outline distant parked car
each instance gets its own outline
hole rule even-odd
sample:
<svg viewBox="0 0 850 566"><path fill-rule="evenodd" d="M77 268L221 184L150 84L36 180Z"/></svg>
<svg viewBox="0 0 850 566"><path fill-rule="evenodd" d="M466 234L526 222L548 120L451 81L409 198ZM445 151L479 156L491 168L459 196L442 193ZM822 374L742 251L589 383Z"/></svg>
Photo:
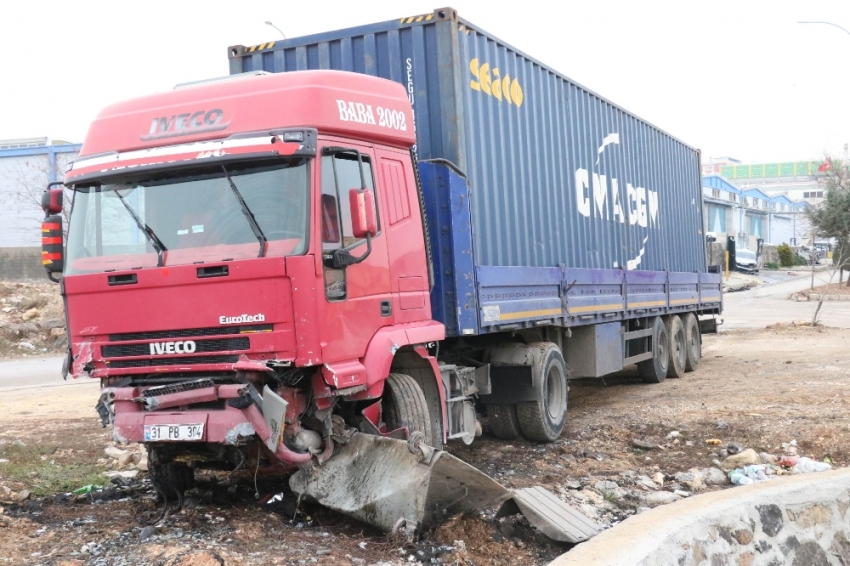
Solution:
<svg viewBox="0 0 850 566"><path fill-rule="evenodd" d="M735 249L735 255L736 271L755 274L759 272L758 263L758 257L756 253L746 248Z"/></svg>
<svg viewBox="0 0 850 566"><path fill-rule="evenodd" d="M800 246L797 250L797 255L805 259L807 263L811 265L815 265L819 264L819 260L823 257L823 253L816 248L811 248L807 246Z"/></svg>

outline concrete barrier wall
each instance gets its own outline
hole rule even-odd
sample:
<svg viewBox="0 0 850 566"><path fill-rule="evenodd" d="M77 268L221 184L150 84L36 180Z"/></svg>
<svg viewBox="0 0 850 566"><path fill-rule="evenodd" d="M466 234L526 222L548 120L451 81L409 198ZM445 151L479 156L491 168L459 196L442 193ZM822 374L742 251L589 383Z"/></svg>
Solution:
<svg viewBox="0 0 850 566"><path fill-rule="evenodd" d="M7 247L5 248L0 248L0 280L19 281L44 280L46 277L41 257L41 248L37 247Z"/></svg>
<svg viewBox="0 0 850 566"><path fill-rule="evenodd" d="M777 249L777 246L773 245L764 244L762 250L761 261L761 265L763 266L769 263L779 264L779 257Z"/></svg>
<svg viewBox="0 0 850 566"><path fill-rule="evenodd" d="M725 249L723 243L717 242L708 243L708 266L717 265L722 266L721 271L725 269Z"/></svg>
<svg viewBox="0 0 850 566"><path fill-rule="evenodd" d="M581 544L552 562L549 566L698 566L702 565L775 566L846 566L850 564L850 468L826 472L800 475L695 496L639 514Z"/></svg>

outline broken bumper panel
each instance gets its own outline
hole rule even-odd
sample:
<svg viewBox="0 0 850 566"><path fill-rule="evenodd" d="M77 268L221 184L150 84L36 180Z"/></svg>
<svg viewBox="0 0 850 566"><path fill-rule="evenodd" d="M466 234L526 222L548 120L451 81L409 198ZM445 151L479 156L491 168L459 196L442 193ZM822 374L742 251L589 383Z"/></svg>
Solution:
<svg viewBox="0 0 850 566"><path fill-rule="evenodd" d="M200 379L179 384L147 389L132 387L107 389L102 392L112 400L114 438L119 442L154 442L150 431L157 431L156 442L195 442L239 446L257 438L264 443L279 462L291 468L310 462L311 454L292 451L282 441L282 429L287 403L266 386L262 398L251 384L216 385L210 380ZM192 409L191 405L200 403L221 403L221 408L210 409L202 408ZM328 442L326 448L328 455L332 449L332 443ZM192 434L181 434L188 429Z"/></svg>

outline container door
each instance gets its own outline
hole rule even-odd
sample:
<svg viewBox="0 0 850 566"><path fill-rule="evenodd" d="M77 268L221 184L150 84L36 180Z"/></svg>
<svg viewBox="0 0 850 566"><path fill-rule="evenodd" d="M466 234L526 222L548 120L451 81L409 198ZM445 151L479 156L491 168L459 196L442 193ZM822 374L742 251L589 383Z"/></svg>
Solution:
<svg viewBox="0 0 850 566"><path fill-rule="evenodd" d="M326 363L355 360L363 357L369 342L379 328L392 324L394 319L384 218L381 196L375 189L373 165L375 161L371 149L345 144L361 152L366 185L373 190L378 210L378 235L372 239L372 251L363 262L341 269L333 269L324 258L326 254L336 249L345 248L355 257L361 257L367 250L366 240L354 238L352 231L349 198L349 190L361 187L360 167L356 153L338 153L334 155L321 155L320 185L322 189L320 205L320 222L323 254L324 307L323 358Z"/></svg>

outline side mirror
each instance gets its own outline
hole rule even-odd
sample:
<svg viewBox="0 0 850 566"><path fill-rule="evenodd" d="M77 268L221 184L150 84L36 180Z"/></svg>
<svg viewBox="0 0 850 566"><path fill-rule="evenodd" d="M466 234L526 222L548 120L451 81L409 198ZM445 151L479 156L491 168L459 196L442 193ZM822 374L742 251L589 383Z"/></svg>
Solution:
<svg viewBox="0 0 850 566"><path fill-rule="evenodd" d="M42 195L41 205L46 215L52 215L61 214L63 207L63 199L64 195L61 183L55 183L51 183ZM60 186L55 187L56 184Z"/></svg>
<svg viewBox="0 0 850 566"><path fill-rule="evenodd" d="M62 272L64 267L63 244L63 221L61 215L52 215L45 218L42 223L42 261L50 279L56 281L51 274Z"/></svg>
<svg viewBox="0 0 850 566"><path fill-rule="evenodd" d="M377 226L374 196L371 190L367 189L355 189L349 190L349 197L351 213L352 232L354 237L358 238L373 237L377 235Z"/></svg>

